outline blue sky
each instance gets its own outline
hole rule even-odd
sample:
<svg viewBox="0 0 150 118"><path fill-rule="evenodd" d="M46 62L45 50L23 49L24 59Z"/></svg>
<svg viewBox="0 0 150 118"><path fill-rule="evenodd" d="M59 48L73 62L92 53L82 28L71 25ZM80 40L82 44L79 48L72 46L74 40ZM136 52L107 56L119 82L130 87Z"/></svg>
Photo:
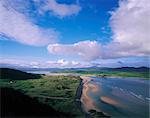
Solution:
<svg viewBox="0 0 150 118"><path fill-rule="evenodd" d="M2 0L0 3L0 31L1 59L0 63L5 64L11 64L28 67L79 67L98 66L102 67L107 66L107 67L134 66L149 66L149 62L148 57L150 53L149 44L148 30L148 26L150 25L146 19L150 16L148 13L149 7L147 4L150 3L148 0L141 1L139 0L135 1L131 0L65 0L44 0L46 1L38 0Z"/></svg>

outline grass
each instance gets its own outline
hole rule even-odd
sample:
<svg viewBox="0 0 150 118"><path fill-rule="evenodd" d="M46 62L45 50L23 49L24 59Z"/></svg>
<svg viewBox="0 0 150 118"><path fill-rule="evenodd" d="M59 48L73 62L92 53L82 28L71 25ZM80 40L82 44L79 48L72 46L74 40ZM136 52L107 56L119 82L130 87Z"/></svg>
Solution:
<svg viewBox="0 0 150 118"><path fill-rule="evenodd" d="M36 79L41 78L41 75L37 74L34 74L23 72L19 70L12 69L8 68L0 68L0 78L3 79L19 80Z"/></svg>
<svg viewBox="0 0 150 118"><path fill-rule="evenodd" d="M103 75L108 76L122 77L132 77L136 78L149 79L149 73L145 72L103 72L99 74L95 74L98 76L105 76Z"/></svg>
<svg viewBox="0 0 150 118"><path fill-rule="evenodd" d="M80 81L79 77L67 76L44 76L40 79L22 80L0 80L0 87L6 87L16 89L14 90L19 90L20 92L33 98L35 98L41 103L49 105L51 107L57 111L67 114L73 117L78 117L82 115L81 113L75 104L75 99L76 91Z"/></svg>
<svg viewBox="0 0 150 118"><path fill-rule="evenodd" d="M128 72L130 71L123 71L125 72L121 71L64 71L64 73L80 74L83 75L98 76L104 76L104 75L108 77L114 76L117 77L132 77L145 79L149 79L150 77L149 72L138 72L134 71Z"/></svg>

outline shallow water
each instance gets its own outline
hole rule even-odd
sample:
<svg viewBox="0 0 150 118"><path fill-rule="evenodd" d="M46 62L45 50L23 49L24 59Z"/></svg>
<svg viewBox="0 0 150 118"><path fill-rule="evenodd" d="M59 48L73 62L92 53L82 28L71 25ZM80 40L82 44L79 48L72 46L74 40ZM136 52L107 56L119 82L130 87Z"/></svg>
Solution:
<svg viewBox="0 0 150 118"><path fill-rule="evenodd" d="M149 116L149 104L150 100L149 91L149 80L138 79L132 78L100 78L92 77L92 80L84 84L83 87L81 98L81 106L84 111L87 112L91 110L101 111L108 115L112 117L123 118L129 117L134 118L148 118Z"/></svg>

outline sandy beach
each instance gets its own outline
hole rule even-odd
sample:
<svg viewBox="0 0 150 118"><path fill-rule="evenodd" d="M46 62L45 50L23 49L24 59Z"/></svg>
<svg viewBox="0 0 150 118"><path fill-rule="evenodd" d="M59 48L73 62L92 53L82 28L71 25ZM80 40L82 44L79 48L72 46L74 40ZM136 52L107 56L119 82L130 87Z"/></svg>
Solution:
<svg viewBox="0 0 150 118"><path fill-rule="evenodd" d="M80 98L82 105L82 107L85 111L87 113L91 110L96 110L98 112L102 112L100 109L89 95L88 96L89 91L91 91L95 93L96 92L98 92L99 88L99 86L91 84L92 83L88 83L93 79L90 77L86 76L82 76L80 77L82 80L83 86L81 98Z"/></svg>

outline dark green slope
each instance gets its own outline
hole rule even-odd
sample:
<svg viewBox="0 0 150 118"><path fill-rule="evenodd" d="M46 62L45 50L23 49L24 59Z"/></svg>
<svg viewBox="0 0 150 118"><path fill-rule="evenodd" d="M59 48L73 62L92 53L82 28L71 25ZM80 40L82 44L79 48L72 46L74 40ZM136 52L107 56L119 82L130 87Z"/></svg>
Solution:
<svg viewBox="0 0 150 118"><path fill-rule="evenodd" d="M19 80L33 79L37 79L41 77L41 75L28 73L20 71L20 70L11 69L7 68L0 68L0 79L4 79Z"/></svg>
<svg viewBox="0 0 150 118"><path fill-rule="evenodd" d="M1 104L1 108L0 117L5 118L26 118L28 117L33 118L37 117L44 118L53 118L66 117L66 115L55 110L49 106L44 104L39 103L36 99L30 98L30 97L23 94L19 91L9 88L1 88L1 98L0 100Z"/></svg>

